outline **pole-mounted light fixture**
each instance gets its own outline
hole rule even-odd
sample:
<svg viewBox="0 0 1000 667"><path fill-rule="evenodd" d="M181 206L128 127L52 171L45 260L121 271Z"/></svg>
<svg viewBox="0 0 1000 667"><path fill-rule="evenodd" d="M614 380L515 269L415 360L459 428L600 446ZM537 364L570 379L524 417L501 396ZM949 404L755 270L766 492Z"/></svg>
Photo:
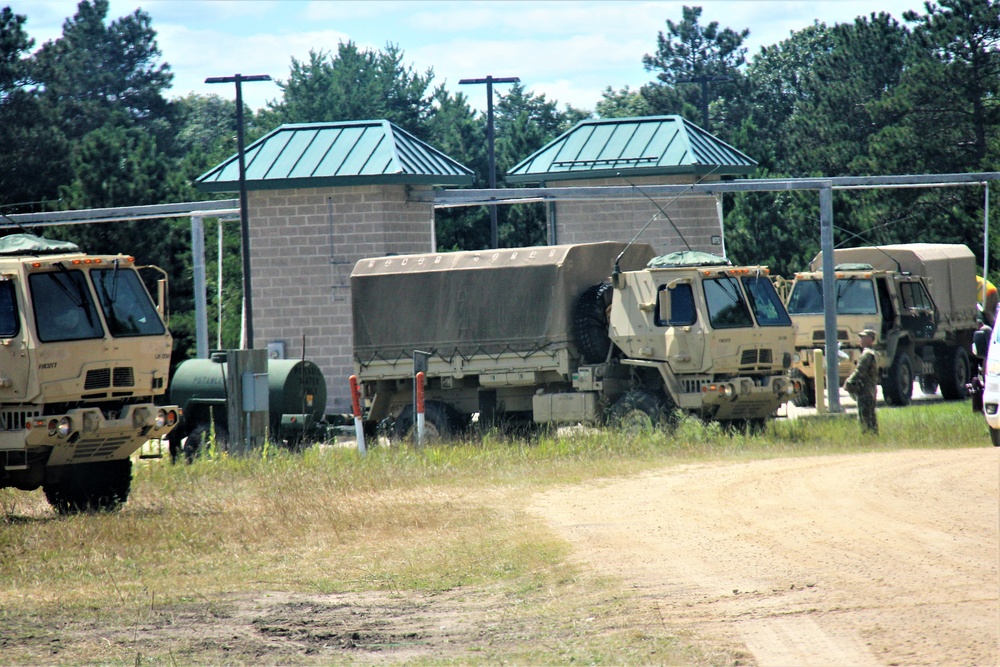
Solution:
<svg viewBox="0 0 1000 667"><path fill-rule="evenodd" d="M240 191L241 246L243 273L244 318L243 322L245 333L245 349L253 349L252 290L250 267L250 251L248 209L248 200L246 184L244 146L244 126L243 119L242 82L272 81L269 75L237 75L231 76L205 78L205 84L236 83L236 113L238 148L239 183Z"/></svg>
<svg viewBox="0 0 1000 667"><path fill-rule="evenodd" d="M494 137L493 89L493 83L519 83L520 79L516 77L503 77L497 78L490 75L484 78L464 79L459 80L459 85L474 84L487 84L487 126L489 173L489 189L496 189L496 179ZM496 204L489 204L491 227L491 248L499 248Z"/></svg>

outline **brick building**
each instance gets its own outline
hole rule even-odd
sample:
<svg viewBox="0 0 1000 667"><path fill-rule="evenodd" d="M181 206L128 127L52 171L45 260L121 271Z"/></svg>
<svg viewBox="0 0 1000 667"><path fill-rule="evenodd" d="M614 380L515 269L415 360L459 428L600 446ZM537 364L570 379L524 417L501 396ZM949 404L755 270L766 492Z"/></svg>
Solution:
<svg viewBox="0 0 1000 667"><path fill-rule="evenodd" d="M323 370L328 386L328 412L350 413L348 379L351 374L351 308L348 278L355 262L363 257L429 252L435 249L433 204L408 201L408 191L472 184L473 172L385 120L284 125L246 148L246 163L255 346L293 359L304 355ZM238 156L234 156L199 178L196 185L204 192L230 192L239 190Z"/></svg>
<svg viewBox="0 0 1000 667"><path fill-rule="evenodd" d="M553 202L549 208L549 244L631 240L654 215L660 214L641 235L640 240L651 244L659 255L686 249L685 239L693 250L723 254L723 236L720 204L715 197L690 195L658 200L655 204L641 192L643 185L686 184L719 181L723 178L751 173L756 167L755 161L680 116L647 117L583 121L512 168L505 178L508 184L540 184L547 187L637 186L636 196L630 200L593 198ZM670 220L665 219L656 204L664 209Z"/></svg>
<svg viewBox="0 0 1000 667"><path fill-rule="evenodd" d="M246 148L246 158L255 348L267 347L289 358L304 356L319 365L328 380L328 412L350 412L348 379L352 372L352 336L349 276L356 261L365 257L436 251L432 197L414 198L436 186L455 187L473 184L473 172L385 120L284 125ZM756 164L749 158L678 116L584 121L517 165L506 177L507 183L540 183L546 186L628 185L693 183L751 172ZM631 239L659 209L639 191L633 200L558 201L549 206L549 244ZM658 202L694 250L721 253L722 230L716 198L686 196ZM235 192L239 190L237 155L198 178L197 185L202 192ZM664 254L685 246L663 215L639 238Z"/></svg>

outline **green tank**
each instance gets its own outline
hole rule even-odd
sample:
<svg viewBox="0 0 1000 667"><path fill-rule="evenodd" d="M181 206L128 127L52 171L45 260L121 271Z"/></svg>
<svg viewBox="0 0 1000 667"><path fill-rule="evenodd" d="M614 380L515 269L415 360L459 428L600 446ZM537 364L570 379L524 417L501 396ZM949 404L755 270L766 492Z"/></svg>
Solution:
<svg viewBox="0 0 1000 667"><path fill-rule="evenodd" d="M324 420L327 392L325 377L317 365L309 360L269 359L268 364L268 401L270 434L272 439L290 445L297 445L304 436L311 435ZM214 422L217 437L223 438L227 430L225 417L227 364L225 352L215 352L210 359L190 359L178 365L171 380L170 399L183 408L183 418L171 441L171 454L176 458L181 438L196 432L204 432Z"/></svg>

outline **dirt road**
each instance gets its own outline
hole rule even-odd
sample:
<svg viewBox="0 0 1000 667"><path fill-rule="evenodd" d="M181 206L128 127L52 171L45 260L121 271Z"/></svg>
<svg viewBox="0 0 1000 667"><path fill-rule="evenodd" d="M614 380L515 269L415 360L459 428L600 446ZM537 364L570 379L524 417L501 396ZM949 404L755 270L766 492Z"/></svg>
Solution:
<svg viewBox="0 0 1000 667"><path fill-rule="evenodd" d="M1000 450L989 447L941 451L912 451L684 466L598 486L561 489L539 497L530 508L572 543L576 557L596 570L619 577L655 606L666 624L686 629L706 642L745 648L759 666L815 666L920 665L993 666L998 664L998 489L1000 485Z"/></svg>

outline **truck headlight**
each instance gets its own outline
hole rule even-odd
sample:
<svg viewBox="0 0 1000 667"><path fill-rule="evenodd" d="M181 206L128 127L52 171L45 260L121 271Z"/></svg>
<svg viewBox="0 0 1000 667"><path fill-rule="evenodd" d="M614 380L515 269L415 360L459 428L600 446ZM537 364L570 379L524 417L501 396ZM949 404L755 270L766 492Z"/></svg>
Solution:
<svg viewBox="0 0 1000 667"><path fill-rule="evenodd" d="M59 436L64 437L68 436L72 431L72 420L68 416L64 416L59 422L56 430Z"/></svg>
<svg viewBox="0 0 1000 667"><path fill-rule="evenodd" d="M148 418L148 411L144 408L139 408L132 413L132 419L134 428L141 428L145 425Z"/></svg>
<svg viewBox="0 0 1000 667"><path fill-rule="evenodd" d="M801 363L802 359L800 354L799 353L795 353L792 355L792 359L793 363L797 364Z"/></svg>
<svg viewBox="0 0 1000 667"><path fill-rule="evenodd" d="M725 384L720 387L720 390L723 396L728 399L732 398L735 394L735 388L733 384Z"/></svg>
<svg viewBox="0 0 1000 667"><path fill-rule="evenodd" d="M166 411L161 409L158 412L155 419L155 424L156 428L163 428L168 422L168 416Z"/></svg>

